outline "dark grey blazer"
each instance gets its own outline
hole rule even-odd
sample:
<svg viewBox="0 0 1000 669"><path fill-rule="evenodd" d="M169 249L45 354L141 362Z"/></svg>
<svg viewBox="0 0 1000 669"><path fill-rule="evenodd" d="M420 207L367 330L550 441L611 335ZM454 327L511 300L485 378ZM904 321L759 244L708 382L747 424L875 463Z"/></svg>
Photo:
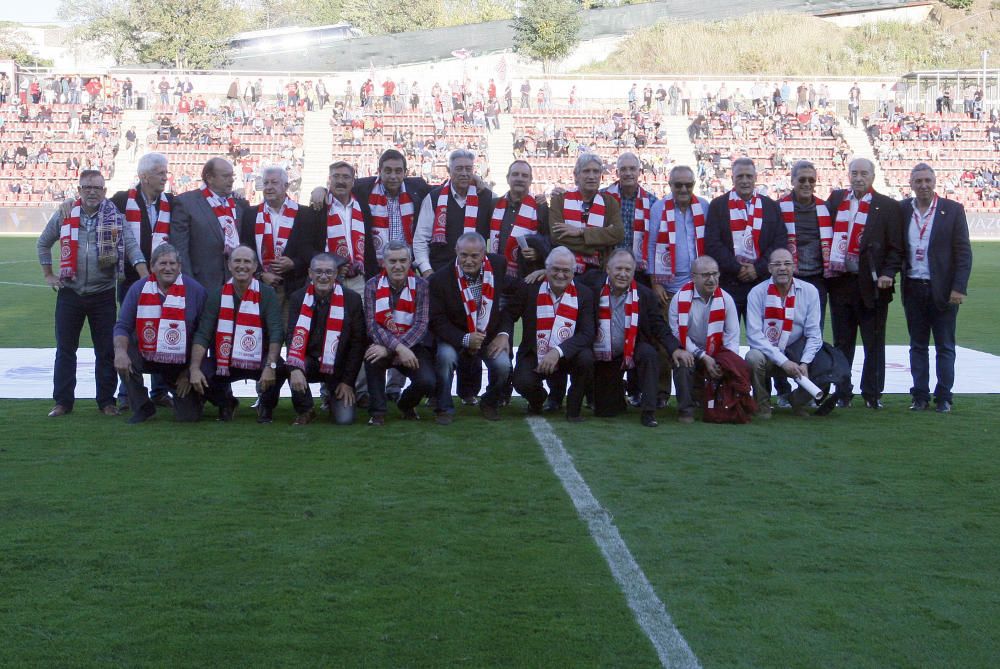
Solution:
<svg viewBox="0 0 1000 669"><path fill-rule="evenodd" d="M947 309L952 289L966 295L972 266L972 253L966 216L963 205L950 199L939 197L928 243L928 263L930 271L931 290L935 305L940 310ZM905 288L910 258L908 226L912 224L913 198L907 198L900 203L904 224L904 232L902 239L905 248L902 281Z"/></svg>
<svg viewBox="0 0 1000 669"><path fill-rule="evenodd" d="M224 239L218 219L199 189L176 195L172 203L170 241L178 249L184 273L191 275L210 292L220 290L229 276L224 250ZM236 228L238 234L243 213L249 206L244 198L234 197L236 208Z"/></svg>

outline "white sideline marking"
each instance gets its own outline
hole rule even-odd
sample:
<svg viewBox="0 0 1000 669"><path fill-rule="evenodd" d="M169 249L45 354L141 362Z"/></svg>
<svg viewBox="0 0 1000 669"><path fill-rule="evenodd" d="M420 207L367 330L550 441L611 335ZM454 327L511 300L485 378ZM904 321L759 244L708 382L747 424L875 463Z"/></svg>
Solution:
<svg viewBox="0 0 1000 669"><path fill-rule="evenodd" d="M26 287L47 288L51 287L46 284L37 284L18 282L0 281L0 285L6 285Z"/></svg>
<svg viewBox="0 0 1000 669"><path fill-rule="evenodd" d="M542 447L548 462L572 500L580 517L586 522L591 535L603 554L615 580L619 585L638 623L654 646L663 667L696 668L702 666L674 624L663 603L656 594L642 570L636 562L607 511L603 508L573 464L571 457L547 421L539 417L528 417L528 422L536 439Z"/></svg>

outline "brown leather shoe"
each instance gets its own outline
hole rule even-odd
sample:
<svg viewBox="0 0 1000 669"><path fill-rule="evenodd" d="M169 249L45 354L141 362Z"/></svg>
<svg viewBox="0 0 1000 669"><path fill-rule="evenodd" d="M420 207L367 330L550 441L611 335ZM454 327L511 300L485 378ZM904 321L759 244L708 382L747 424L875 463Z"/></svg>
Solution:
<svg viewBox="0 0 1000 669"><path fill-rule="evenodd" d="M496 406L488 406L480 403L479 407L482 415L486 420L492 421L496 421L500 420L500 414Z"/></svg>
<svg viewBox="0 0 1000 669"><path fill-rule="evenodd" d="M109 404L99 410L99 412L106 416L120 416L121 414L120 410L113 404Z"/></svg>
<svg viewBox="0 0 1000 669"><path fill-rule="evenodd" d="M310 410L306 412L298 415L297 415L292 424L293 425L306 425L310 423L315 419L316 415L315 410Z"/></svg>
<svg viewBox="0 0 1000 669"><path fill-rule="evenodd" d="M56 404L52 409L47 415L49 417L59 417L70 413L72 409L60 404Z"/></svg>

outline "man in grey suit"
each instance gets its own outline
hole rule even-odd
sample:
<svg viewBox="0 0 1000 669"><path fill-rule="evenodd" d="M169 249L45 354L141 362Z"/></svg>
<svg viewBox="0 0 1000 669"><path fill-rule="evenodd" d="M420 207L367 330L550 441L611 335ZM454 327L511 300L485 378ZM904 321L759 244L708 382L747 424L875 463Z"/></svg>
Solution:
<svg viewBox="0 0 1000 669"><path fill-rule="evenodd" d="M219 290L229 278L227 263L228 256L241 242L239 235L240 223L243 213L249 206L245 199L233 195L234 171L232 164L224 158L214 157L206 162L202 171L203 187L175 196L171 219L170 240L177 250L183 267L208 291Z"/></svg>
<svg viewBox="0 0 1000 669"><path fill-rule="evenodd" d="M946 413L951 412L956 352L956 323L959 306L965 300L972 263L972 253L965 211L960 203L939 196L935 193L936 179L933 168L925 163L919 163L911 169L910 184L913 196L902 201L901 208L905 224L902 284L904 310L910 337L910 364L913 381L911 410L928 410L930 400L929 375L929 344L932 332L936 351L936 384L934 395L937 412Z"/></svg>

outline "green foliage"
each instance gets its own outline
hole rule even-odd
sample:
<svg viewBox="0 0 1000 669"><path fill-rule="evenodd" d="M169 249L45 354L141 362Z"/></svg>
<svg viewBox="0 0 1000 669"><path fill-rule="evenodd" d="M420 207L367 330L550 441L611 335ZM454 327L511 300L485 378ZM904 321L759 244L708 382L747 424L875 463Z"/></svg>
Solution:
<svg viewBox="0 0 1000 669"><path fill-rule="evenodd" d="M29 38L14 22L0 22L0 59L10 59L19 65L26 66L36 66L48 67L54 63L51 59L38 58L31 54L25 45L31 43Z"/></svg>
<svg viewBox="0 0 1000 669"><path fill-rule="evenodd" d="M444 12L442 0L407 0L403 2L396 0L370 0L366 2L351 2L344 5L342 11L342 20L347 21L367 34L395 33L436 27L441 23Z"/></svg>
<svg viewBox="0 0 1000 669"><path fill-rule="evenodd" d="M943 4L953 9L968 9L972 7L974 3L974 0L941 0Z"/></svg>
<svg viewBox="0 0 1000 669"><path fill-rule="evenodd" d="M546 72L553 61L559 60L569 54L578 42L582 21L579 4L573 0L527 0L521 8L521 14L511 23L514 30L513 45L514 51L533 60L541 61Z"/></svg>

